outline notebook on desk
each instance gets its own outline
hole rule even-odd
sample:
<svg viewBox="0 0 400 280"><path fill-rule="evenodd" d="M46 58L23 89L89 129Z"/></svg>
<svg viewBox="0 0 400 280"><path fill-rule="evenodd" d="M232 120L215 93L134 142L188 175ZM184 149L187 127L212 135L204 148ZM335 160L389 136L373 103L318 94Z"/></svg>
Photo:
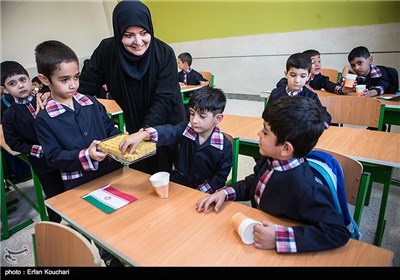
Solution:
<svg viewBox="0 0 400 280"><path fill-rule="evenodd" d="M377 98L390 101L400 101L400 95L395 95L397 96L380 96Z"/></svg>

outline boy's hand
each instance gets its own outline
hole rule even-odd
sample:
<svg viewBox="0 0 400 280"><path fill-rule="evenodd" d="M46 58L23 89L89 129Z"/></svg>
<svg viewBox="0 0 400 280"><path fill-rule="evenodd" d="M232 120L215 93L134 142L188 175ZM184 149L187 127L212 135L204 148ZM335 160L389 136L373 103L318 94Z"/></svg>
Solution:
<svg viewBox="0 0 400 280"><path fill-rule="evenodd" d="M50 92L47 92L40 95L38 93L36 100L37 104L36 109L36 113L38 113L41 108L42 111L45 107L47 103L47 101L50 96Z"/></svg>
<svg viewBox="0 0 400 280"><path fill-rule="evenodd" d="M145 130L141 130L137 132L129 135L123 140L121 142L119 145L120 151L121 149L122 154L125 154L125 152L130 146L129 154L133 154L140 142L144 140L150 140L150 133Z"/></svg>
<svg viewBox="0 0 400 280"><path fill-rule="evenodd" d="M224 191L222 190L221 190L207 197L201 198L196 204L196 210L199 212L203 212L201 211L208 212L209 210L209 206L213 203L215 203L216 204L214 208L216 212L218 212L223 204L225 200L226 195Z"/></svg>
<svg viewBox="0 0 400 280"><path fill-rule="evenodd" d="M364 90L360 95L360 96L365 97L373 97L378 95L378 92L376 90L372 89L373 90Z"/></svg>
<svg viewBox="0 0 400 280"><path fill-rule="evenodd" d="M255 243L255 247L259 249L273 249L276 247L275 238L275 231L274 224L266 220L262 221L262 225L255 225L253 229L254 239Z"/></svg>
<svg viewBox="0 0 400 280"><path fill-rule="evenodd" d="M88 148L89 153L89 157L93 160L95 161L99 161L99 162L103 160L106 156L106 154L102 152L97 150L97 145L100 144L101 141L97 140L94 140Z"/></svg>
<svg viewBox="0 0 400 280"><path fill-rule="evenodd" d="M209 82L207 81L200 81L200 86L208 86L209 84Z"/></svg>

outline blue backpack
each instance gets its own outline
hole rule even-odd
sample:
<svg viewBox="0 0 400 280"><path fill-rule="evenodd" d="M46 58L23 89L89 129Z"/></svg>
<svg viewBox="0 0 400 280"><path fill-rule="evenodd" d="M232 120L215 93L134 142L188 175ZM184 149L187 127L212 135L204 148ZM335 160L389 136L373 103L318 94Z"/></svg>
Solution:
<svg viewBox="0 0 400 280"><path fill-rule="evenodd" d="M359 240L361 239L361 234L357 225L348 209L348 206L345 191L343 171L338 161L331 155L325 152L313 150L306 157L307 160L315 176L316 181L321 184L330 188L335 208L341 216L350 233L352 238Z"/></svg>

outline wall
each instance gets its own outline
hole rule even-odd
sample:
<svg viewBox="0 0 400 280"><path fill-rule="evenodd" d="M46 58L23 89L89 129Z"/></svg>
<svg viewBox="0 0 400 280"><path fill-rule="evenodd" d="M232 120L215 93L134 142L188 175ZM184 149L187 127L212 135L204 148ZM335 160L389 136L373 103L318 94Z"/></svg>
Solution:
<svg viewBox="0 0 400 280"><path fill-rule="evenodd" d="M267 1L221 0L185 1L151 0L146 2L152 13L155 35L172 46L177 55L186 50L194 56L194 69L209 71L215 73L216 85L229 93L258 94L262 91L271 89L283 74L286 59L292 53L314 48L322 53L323 67L341 70L347 62L347 53L355 46L366 45L373 54L376 63L392 66L400 70L400 22L400 1ZM54 39L60 40L73 48L81 61L90 56L101 39L112 35L111 16L116 0L63 1L26 1L1 1L1 60L17 60L25 66L31 75L36 75L34 56L34 47L43 40Z"/></svg>
<svg viewBox="0 0 400 280"><path fill-rule="evenodd" d="M1 60L16 60L26 67L30 75L33 76L37 73L35 64L34 53L34 49L40 42L52 39L61 41L70 46L77 54L81 61L90 56L94 49L99 43L102 38L112 36L112 27L110 30L111 18L111 14L115 1L110 2L94 0L90 1L17 1L1 1ZM111 9L108 5L112 5Z"/></svg>

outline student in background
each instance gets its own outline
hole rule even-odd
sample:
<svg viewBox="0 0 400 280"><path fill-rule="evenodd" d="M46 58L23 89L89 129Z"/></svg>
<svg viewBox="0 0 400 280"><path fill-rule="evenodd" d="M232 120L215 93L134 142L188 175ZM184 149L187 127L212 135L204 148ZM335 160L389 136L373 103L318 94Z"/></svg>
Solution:
<svg viewBox="0 0 400 280"><path fill-rule="evenodd" d="M351 91L355 92L355 86L358 84L365 84L366 88L361 96L367 97L371 97L383 94L389 90L390 83L387 71L384 66L377 66L373 64L373 59L368 49L364 46L360 46L353 49L348 55L348 59L350 66L345 66L342 71L342 77L341 84L344 84L345 78L348 72L357 75L356 81Z"/></svg>
<svg viewBox="0 0 400 280"><path fill-rule="evenodd" d="M208 193L212 193L224 186L232 166L232 144L220 130L217 125L223 120L223 113L226 103L226 97L221 89L205 87L193 92L189 100L190 112L190 120L188 124L186 121L174 126L170 125L164 125L147 128L144 130L130 135L121 143L122 153L132 145L130 150L132 154L139 143L143 140L150 140L157 141L158 146L173 144L180 144L180 151L174 163L171 175L171 181Z"/></svg>
<svg viewBox="0 0 400 280"><path fill-rule="evenodd" d="M200 73L195 70L191 68L192 62L192 57L189 53L185 52L180 54L177 59L178 67L181 71L178 74L178 80L181 85L194 85L207 86L210 84L209 83Z"/></svg>
<svg viewBox="0 0 400 280"><path fill-rule="evenodd" d="M262 117L264 121L263 126L258 133L259 139L259 152L263 156L254 167L254 173L244 179L209 196L200 199L196 205L196 210L200 212L209 212L211 205L215 203L214 209L218 213L225 201L242 201L251 200L252 206L272 215L297 221L305 225L288 227L271 223L267 220L262 221L262 225L254 225L254 233L255 247L261 249L275 249L279 253L292 253L333 249L342 246L348 242L350 235L341 216L335 209L329 188L316 182L315 177L305 157L314 147L324 130L325 110L308 97L295 96L291 97L283 97L269 104L264 110Z"/></svg>
<svg viewBox="0 0 400 280"><path fill-rule="evenodd" d="M40 181L47 199L63 192L64 188L59 170L49 165L43 155L43 149L38 140L34 128L34 122L37 114L36 103L36 95L32 94L32 84L25 68L15 61L5 61L1 63L1 85L3 90L8 92L14 99L14 101L4 114L3 119L3 131L6 142L10 147L13 150L27 155L29 161ZM61 217L49 208L47 208L50 221L61 222Z"/></svg>
<svg viewBox="0 0 400 280"><path fill-rule="evenodd" d="M32 80L33 91L32 91L34 94L41 93L49 92L49 88L48 87L43 85L43 84L37 76L35 76Z"/></svg>
<svg viewBox="0 0 400 280"><path fill-rule="evenodd" d="M303 52L305 54L309 56L311 60L312 65L311 69L310 76L305 85L309 89L312 91L315 90L319 90L324 89L325 91L341 95L343 95L353 91L352 89L346 88L337 83L331 82L328 77L322 74L321 71L322 67L320 53L316 50L310 49ZM283 85L287 85L287 78L283 78L278 82L277 87Z"/></svg>
<svg viewBox="0 0 400 280"><path fill-rule="evenodd" d="M122 167L120 164L96 149L101 140L120 133L114 125L113 120L109 118L103 105L94 97L83 95L77 92L79 85L79 64L78 59L74 51L64 44L58 41L50 40L39 44L35 50L35 55L39 79L50 88L50 96L44 109L39 111L35 123L35 127L39 141L43 148L45 156L49 163L60 170L65 188L68 190Z"/></svg>
<svg viewBox="0 0 400 280"><path fill-rule="evenodd" d="M282 84L278 87L273 90L272 91L268 101L267 106L274 101L282 97L287 96L294 96L298 95L308 97L315 101L318 105L322 107L326 110L322 105L316 93L312 91L305 86L308 79L309 79L312 65L311 60L307 54L301 53L295 53L289 57L286 63L286 71L283 72L287 80L287 84ZM326 116L326 128L331 124L331 116L327 111Z"/></svg>

